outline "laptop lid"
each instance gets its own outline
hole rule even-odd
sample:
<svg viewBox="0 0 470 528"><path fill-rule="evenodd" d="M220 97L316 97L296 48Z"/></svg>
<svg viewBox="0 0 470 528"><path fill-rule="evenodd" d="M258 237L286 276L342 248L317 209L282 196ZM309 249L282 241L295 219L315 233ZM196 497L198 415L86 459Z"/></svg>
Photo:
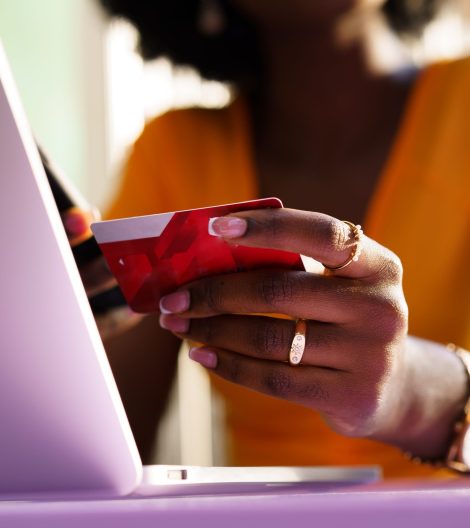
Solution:
<svg viewBox="0 0 470 528"><path fill-rule="evenodd" d="M182 466L151 466L143 468L81 280L35 144L32 137L0 42L0 383L0 499L118 497L130 494L134 496L221 493L264 489L282 484L314 484L321 489L374 481L381 477L377 467L327 468L204 468Z"/></svg>
<svg viewBox="0 0 470 528"><path fill-rule="evenodd" d="M74 260L7 63L6 57L0 44L0 362L0 497L73 496L96 495L113 496L129 494L141 480L142 465Z"/></svg>

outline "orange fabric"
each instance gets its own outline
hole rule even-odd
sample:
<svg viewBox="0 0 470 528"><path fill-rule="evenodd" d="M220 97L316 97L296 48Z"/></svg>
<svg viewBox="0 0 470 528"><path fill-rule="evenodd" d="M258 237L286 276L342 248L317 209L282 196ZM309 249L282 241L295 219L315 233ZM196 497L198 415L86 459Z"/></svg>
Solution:
<svg viewBox="0 0 470 528"><path fill-rule="evenodd" d="M241 101L221 110L211 110L195 108L167 113L149 123L134 146L127 164L121 188L106 217L113 218L201 207L250 199L257 195L257 187L253 164L251 160L249 130L244 106Z"/></svg>
<svg viewBox="0 0 470 528"><path fill-rule="evenodd" d="M383 173L371 204L365 228L367 233L395 251L402 259L405 269L405 289L411 313L410 329L413 334L443 342L452 342L470 348L470 284L469 273L470 251L469 227L470 125L470 60L437 65L424 72L418 80L389 161ZM131 154L121 189L108 215L112 217L126 216L197 207L254 198L257 194L256 176L251 153L249 126L243 103L239 101L224 109L217 110L194 109L170 112L147 125ZM213 385L223 395L226 402L229 463L237 465L381 464L386 476L427 475L433 470L408 463L398 450L372 441L344 438L330 431L318 415L305 408L264 396L213 377Z"/></svg>
<svg viewBox="0 0 470 528"><path fill-rule="evenodd" d="M397 253L404 264L404 287L410 309L410 332L416 335L443 342L453 342L470 349L470 82L470 58L460 61L436 65L422 74L393 151L370 209L366 225L369 234Z"/></svg>

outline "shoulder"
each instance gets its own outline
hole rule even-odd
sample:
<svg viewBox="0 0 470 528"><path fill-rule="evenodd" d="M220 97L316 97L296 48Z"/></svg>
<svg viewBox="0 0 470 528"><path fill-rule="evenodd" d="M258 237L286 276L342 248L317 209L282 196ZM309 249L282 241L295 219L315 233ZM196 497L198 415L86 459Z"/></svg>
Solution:
<svg viewBox="0 0 470 528"><path fill-rule="evenodd" d="M445 60L437 62L428 66L425 70L426 71L433 75L448 79L454 75L461 76L465 78L470 78L470 56L466 56L458 59L452 60Z"/></svg>
<svg viewBox="0 0 470 528"><path fill-rule="evenodd" d="M220 108L188 108L169 111L153 119L146 124L139 138L137 139L136 144L145 144L149 143L155 146L156 142L163 142L167 144L171 143L180 145L186 139L191 139L191 142L207 140L213 134L219 134L225 131L226 132L233 127L236 115L240 110L240 104L236 101L227 106Z"/></svg>
<svg viewBox="0 0 470 528"><path fill-rule="evenodd" d="M429 138L435 141L442 140L442 136L451 134L455 140L455 137L470 129L470 57L452 61L443 61L431 65L421 71L416 80L412 95L410 99L406 114L408 126L414 132L415 136L419 136L424 139Z"/></svg>
<svg viewBox="0 0 470 528"><path fill-rule="evenodd" d="M461 190L468 180L468 174L470 170L470 158L468 154L468 139L470 132L470 57L457 60L441 62L430 66L423 71L419 78L406 116L402 146L407 155L406 162L413 167L420 176L420 182L434 187L442 192L441 196L461 193L457 200L462 198Z"/></svg>
<svg viewBox="0 0 470 528"><path fill-rule="evenodd" d="M427 67L422 73L419 80L422 95L426 95L439 103L439 107L447 107L451 104L454 106L460 106L462 111L466 108L470 109L470 99L468 95L470 91L470 56L456 60L438 62Z"/></svg>

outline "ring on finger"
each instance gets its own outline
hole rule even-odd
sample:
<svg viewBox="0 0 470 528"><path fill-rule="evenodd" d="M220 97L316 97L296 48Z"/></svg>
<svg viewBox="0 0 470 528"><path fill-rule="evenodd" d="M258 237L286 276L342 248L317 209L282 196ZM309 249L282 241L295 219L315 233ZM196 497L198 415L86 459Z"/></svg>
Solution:
<svg viewBox="0 0 470 528"><path fill-rule="evenodd" d="M363 235L362 229L360 225L356 225L351 222L343 220L343 222L350 228L352 236L354 240L354 244L351 250L351 252L347 260L343 263L337 266L331 266L324 264L323 265L326 269L331 271L335 271L343 269L352 263L358 261L360 255L362 251L362 243L361 239Z"/></svg>
<svg viewBox="0 0 470 528"><path fill-rule="evenodd" d="M306 342L306 337L307 323L305 319L298 319L296 322L294 335L290 349L289 356L289 362L291 366L295 366L299 365L302 359L305 350Z"/></svg>

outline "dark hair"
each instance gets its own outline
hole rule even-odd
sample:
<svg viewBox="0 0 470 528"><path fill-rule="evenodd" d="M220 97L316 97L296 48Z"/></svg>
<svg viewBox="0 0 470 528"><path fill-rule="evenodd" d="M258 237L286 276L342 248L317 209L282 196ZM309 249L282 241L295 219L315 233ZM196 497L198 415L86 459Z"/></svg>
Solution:
<svg viewBox="0 0 470 528"><path fill-rule="evenodd" d="M224 30L219 33L206 35L198 27L198 21L202 0L99 0L101 4L110 14L126 18L135 25L140 34L139 51L146 60L166 55L174 64L194 66L204 78L223 81L233 81L240 85L249 85L258 80L262 66L256 26L227 0L216 0L225 18ZM385 0L384 12L391 26L397 33L418 34L434 14L439 0Z"/></svg>
<svg viewBox="0 0 470 528"><path fill-rule="evenodd" d="M387 0L383 8L385 14L391 27L399 34L418 35L422 32L423 28L429 23L436 14L440 0Z"/></svg>

